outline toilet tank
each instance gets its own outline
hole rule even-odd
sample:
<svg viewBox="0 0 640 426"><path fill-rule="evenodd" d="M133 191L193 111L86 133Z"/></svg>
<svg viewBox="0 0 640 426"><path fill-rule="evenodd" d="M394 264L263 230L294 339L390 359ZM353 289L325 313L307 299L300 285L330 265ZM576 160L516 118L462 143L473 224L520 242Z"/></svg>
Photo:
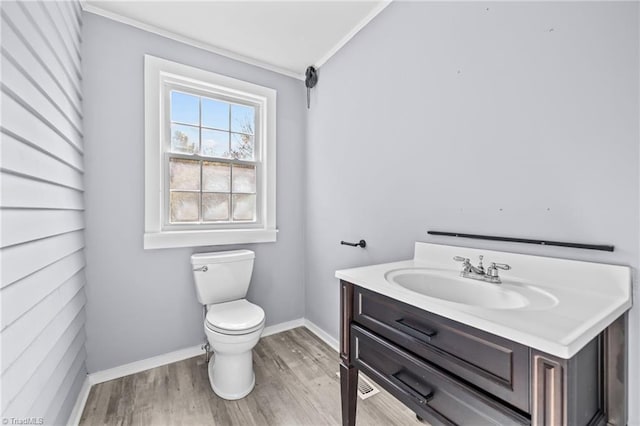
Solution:
<svg viewBox="0 0 640 426"><path fill-rule="evenodd" d="M201 304L206 305L242 299L246 297L251 279L255 254L249 250L228 251L192 254L191 259L197 297Z"/></svg>

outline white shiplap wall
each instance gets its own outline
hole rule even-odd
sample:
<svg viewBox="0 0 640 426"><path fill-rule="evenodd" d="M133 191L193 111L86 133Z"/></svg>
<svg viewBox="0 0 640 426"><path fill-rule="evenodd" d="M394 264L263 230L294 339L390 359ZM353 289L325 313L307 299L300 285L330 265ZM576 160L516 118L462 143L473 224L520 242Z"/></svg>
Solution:
<svg viewBox="0 0 640 426"><path fill-rule="evenodd" d="M1 1L1 95L0 116L1 124L0 177L1 181L0 238L1 372L0 407L3 418L43 417L46 424L62 424L66 423L86 375L85 359L84 226L82 109L80 48L81 38L81 11L78 2L48 1L26 2Z"/></svg>

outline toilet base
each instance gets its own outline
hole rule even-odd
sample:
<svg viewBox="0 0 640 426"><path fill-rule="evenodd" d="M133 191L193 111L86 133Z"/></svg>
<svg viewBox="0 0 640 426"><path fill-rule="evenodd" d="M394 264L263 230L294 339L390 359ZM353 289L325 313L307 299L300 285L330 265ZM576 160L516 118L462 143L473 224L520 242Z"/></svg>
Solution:
<svg viewBox="0 0 640 426"><path fill-rule="evenodd" d="M237 400L245 397L255 388L255 376L252 364L252 352L250 350L242 354L225 355L216 353L209 361L208 366L208 372L210 384L213 391L216 395L226 400Z"/></svg>
<svg viewBox="0 0 640 426"><path fill-rule="evenodd" d="M214 354L208 365L208 371L211 387L215 394L224 399L235 400L243 398L251 392L255 385L255 377L253 367L253 357L252 350L258 342L264 328L264 321L258 327L247 334L223 334L211 329L205 324L205 333Z"/></svg>

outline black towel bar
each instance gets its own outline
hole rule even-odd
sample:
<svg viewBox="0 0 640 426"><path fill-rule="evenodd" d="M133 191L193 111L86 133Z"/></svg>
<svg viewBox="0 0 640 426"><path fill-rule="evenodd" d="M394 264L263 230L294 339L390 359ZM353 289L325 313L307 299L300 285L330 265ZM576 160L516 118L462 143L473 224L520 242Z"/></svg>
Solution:
<svg viewBox="0 0 640 426"><path fill-rule="evenodd" d="M595 250L614 252L614 245L600 245L576 243L553 241L505 237L469 234L451 232L431 231L427 231L428 235L449 236L476 239L510 242L524 243L575 248Z"/></svg>

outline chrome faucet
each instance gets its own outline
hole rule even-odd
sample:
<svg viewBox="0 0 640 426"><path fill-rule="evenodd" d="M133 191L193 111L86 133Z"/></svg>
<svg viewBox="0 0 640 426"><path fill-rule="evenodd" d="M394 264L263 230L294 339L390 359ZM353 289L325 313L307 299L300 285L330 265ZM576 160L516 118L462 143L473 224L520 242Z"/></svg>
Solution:
<svg viewBox="0 0 640 426"><path fill-rule="evenodd" d="M460 256L456 256L452 259L463 263L463 268L462 273L473 273L481 275L484 275L484 269L482 261L483 256L479 256L479 263L478 268L472 265L469 258L465 258Z"/></svg>
<svg viewBox="0 0 640 426"><path fill-rule="evenodd" d="M485 271L483 264L483 256L479 255L479 263L477 267L471 264L470 259L460 256L456 256L452 259L459 262L462 262L462 270L460 274L463 278L467 278L498 284L502 283L499 277L499 270L511 270L510 266L506 264L492 262L488 269Z"/></svg>

